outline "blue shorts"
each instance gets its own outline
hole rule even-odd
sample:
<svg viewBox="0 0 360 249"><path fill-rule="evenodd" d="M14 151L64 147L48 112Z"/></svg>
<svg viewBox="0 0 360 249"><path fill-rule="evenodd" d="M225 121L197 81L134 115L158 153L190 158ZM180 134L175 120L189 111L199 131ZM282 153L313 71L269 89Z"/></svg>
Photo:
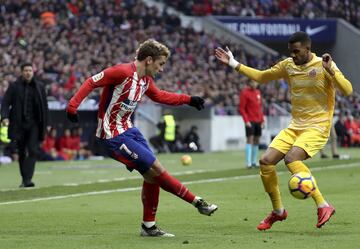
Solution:
<svg viewBox="0 0 360 249"><path fill-rule="evenodd" d="M149 147L144 137L137 128L130 128L123 133L118 136L111 139L100 139L105 146L110 157L126 165L127 169L130 171L136 170L142 174L146 173L153 164L156 159L154 154Z"/></svg>

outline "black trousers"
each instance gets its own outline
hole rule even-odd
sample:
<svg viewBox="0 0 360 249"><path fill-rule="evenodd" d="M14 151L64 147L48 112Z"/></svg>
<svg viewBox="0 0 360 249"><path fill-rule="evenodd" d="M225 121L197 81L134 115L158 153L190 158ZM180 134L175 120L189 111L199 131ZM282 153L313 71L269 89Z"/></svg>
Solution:
<svg viewBox="0 0 360 249"><path fill-rule="evenodd" d="M39 127L35 124L28 127L24 127L22 131L21 138L16 141L19 155L19 162L20 172L22 179L22 183L26 184L31 182L34 172L35 168L36 160L39 153Z"/></svg>

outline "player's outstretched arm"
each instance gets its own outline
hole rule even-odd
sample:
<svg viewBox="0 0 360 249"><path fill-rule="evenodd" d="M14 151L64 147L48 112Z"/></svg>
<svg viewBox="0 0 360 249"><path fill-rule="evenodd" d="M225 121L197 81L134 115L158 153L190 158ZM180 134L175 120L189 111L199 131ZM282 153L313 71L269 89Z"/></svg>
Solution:
<svg viewBox="0 0 360 249"><path fill-rule="evenodd" d="M261 71L244 65L235 60L233 55L231 51L227 46L225 50L220 47L219 47L215 49L215 56L218 60L227 65L228 65L233 68L237 71L251 79L256 81L260 83L266 83L270 81L285 77L285 71L281 64L278 64L271 68L270 69Z"/></svg>
<svg viewBox="0 0 360 249"><path fill-rule="evenodd" d="M121 66L114 66L107 69L89 78L82 84L80 88L70 100L66 109L67 119L72 122L79 122L78 118L77 109L83 100L96 88L105 86L113 83L114 82L122 82L126 75L125 70L122 70Z"/></svg>
<svg viewBox="0 0 360 249"><path fill-rule="evenodd" d="M350 81L348 81L337 67L335 63L333 63L331 55L327 53L324 53L322 57L323 61L322 62L323 67L328 73L332 79L338 89L346 96L350 95L351 94L353 90Z"/></svg>
<svg viewBox="0 0 360 249"><path fill-rule="evenodd" d="M156 86L154 82L150 82L148 90L146 91L146 95L152 100L156 102L164 104L177 106L178 105L187 104L199 110L204 109L204 102L205 102L203 98L196 96L190 96L186 94L179 94L165 91L158 88Z"/></svg>
<svg viewBox="0 0 360 249"><path fill-rule="evenodd" d="M235 60L233 55L231 51L228 47L226 47L226 51L220 47L219 47L215 49L215 57L223 63L230 66L238 71L240 67L241 64L236 60Z"/></svg>

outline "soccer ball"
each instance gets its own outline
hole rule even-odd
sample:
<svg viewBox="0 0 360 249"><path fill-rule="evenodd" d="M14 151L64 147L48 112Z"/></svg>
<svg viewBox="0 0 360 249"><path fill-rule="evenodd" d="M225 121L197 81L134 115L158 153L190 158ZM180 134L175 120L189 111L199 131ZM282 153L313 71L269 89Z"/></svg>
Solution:
<svg viewBox="0 0 360 249"><path fill-rule="evenodd" d="M192 159L190 155L183 155L181 158L181 162L183 166L187 166L191 164L192 163Z"/></svg>
<svg viewBox="0 0 360 249"><path fill-rule="evenodd" d="M306 199L313 194L316 189L316 184L315 180L310 173L306 172L300 172L291 176L290 181L289 179L288 185L290 192L295 198L300 199Z"/></svg>

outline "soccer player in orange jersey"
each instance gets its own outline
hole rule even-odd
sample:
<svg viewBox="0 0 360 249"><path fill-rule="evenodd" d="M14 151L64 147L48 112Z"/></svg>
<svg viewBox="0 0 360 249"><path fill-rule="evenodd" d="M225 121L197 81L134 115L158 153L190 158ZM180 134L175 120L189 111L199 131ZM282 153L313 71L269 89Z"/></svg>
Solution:
<svg viewBox="0 0 360 249"><path fill-rule="evenodd" d="M309 168L305 165L303 161L315 155L327 142L330 132L335 102L335 88L338 88L346 97L352 93L352 85L344 76L333 61L330 54L326 53L319 57L311 51L311 39L305 32L296 32L289 37L288 46L290 57L281 61L269 69L261 71L247 66L236 61L232 53L229 49L216 48L215 55L218 60L230 66L240 73L258 82L263 83L282 78L288 82L291 95L292 112L292 118L288 128L284 129L276 136L260 159L260 173L265 190L269 195L273 208L272 212L257 226L260 231L270 229L274 222L287 219L287 213L282 203L278 183L278 178L275 166L280 160L284 159L289 171L293 174L300 172L310 172ZM318 212L318 221L316 225L319 228L323 226L335 212L334 208L324 199L318 187L312 196L317 206Z"/></svg>

